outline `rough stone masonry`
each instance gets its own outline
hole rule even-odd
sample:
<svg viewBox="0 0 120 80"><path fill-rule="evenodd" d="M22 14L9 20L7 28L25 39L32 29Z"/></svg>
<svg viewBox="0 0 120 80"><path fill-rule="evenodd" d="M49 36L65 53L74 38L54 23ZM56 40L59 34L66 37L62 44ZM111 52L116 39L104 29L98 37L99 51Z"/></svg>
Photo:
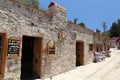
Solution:
<svg viewBox="0 0 120 80"><path fill-rule="evenodd" d="M82 28L82 27L68 21L67 22L66 15L66 10L58 4L53 2L51 2L49 6L48 11L44 11L33 8L15 1L16 0L0 0L0 33L6 33L7 35L7 39L12 38L18 38L21 40L20 47L20 55L15 57L5 56L6 58L5 70L4 79L7 80L20 80L21 72L21 67L22 51L23 47L22 46L23 36L27 36L38 37L42 38L42 46L40 58L41 62L40 67L41 65L40 78L42 78L51 77L58 74L68 71L76 67L76 41L79 40L83 41L84 43L84 64L87 64L92 62L93 60L93 51L89 51L89 44L93 44L93 33L95 33L91 30L86 28ZM46 49L48 48L47 44L49 41L51 44L55 43L55 54L46 54L48 53ZM7 54L9 53L5 53L3 54Z"/></svg>

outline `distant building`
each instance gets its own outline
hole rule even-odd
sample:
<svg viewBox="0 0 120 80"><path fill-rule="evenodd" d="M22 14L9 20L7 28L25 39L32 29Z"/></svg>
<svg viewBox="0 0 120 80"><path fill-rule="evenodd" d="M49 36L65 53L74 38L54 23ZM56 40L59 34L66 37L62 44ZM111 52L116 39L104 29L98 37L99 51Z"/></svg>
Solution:
<svg viewBox="0 0 120 80"><path fill-rule="evenodd" d="M111 48L117 48L118 47L120 42L119 41L120 37L113 37L112 39L111 37L109 41L111 42L109 43Z"/></svg>

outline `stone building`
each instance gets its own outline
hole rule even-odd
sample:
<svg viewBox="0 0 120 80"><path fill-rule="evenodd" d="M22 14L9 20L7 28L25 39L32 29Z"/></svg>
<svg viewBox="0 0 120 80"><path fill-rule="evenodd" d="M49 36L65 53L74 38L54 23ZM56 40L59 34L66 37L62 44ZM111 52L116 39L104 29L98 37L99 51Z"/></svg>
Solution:
<svg viewBox="0 0 120 80"><path fill-rule="evenodd" d="M106 36L102 34L100 34L96 32L94 34L94 38L95 50L94 48L95 52L99 52L99 50L102 50L107 51L107 49L109 46L109 37Z"/></svg>
<svg viewBox="0 0 120 80"><path fill-rule="evenodd" d="M11 0L3 1L5 0L0 0L0 41L1 45L0 52L0 74L2 78L3 76L6 80L11 78L18 80L19 80L21 76L21 80L32 77L34 78L38 78L51 77L55 75L72 69L75 68L75 57L76 59L75 52L75 44L76 44L74 36L68 29L67 31L66 11L64 8L57 4L53 2L49 5L49 9L48 12L42 11L25 5L15 1L16 0Z"/></svg>
<svg viewBox="0 0 120 80"><path fill-rule="evenodd" d="M119 45L120 44L116 41L120 39L120 37L112 37L114 38L110 38L109 43L111 48L117 48Z"/></svg>
<svg viewBox="0 0 120 80"><path fill-rule="evenodd" d="M93 61L94 41L94 33L92 30L85 28L82 27L69 21L67 21L66 16L66 9L59 5L59 4L53 2L52 1L48 7L48 11L44 11L37 9L34 8L21 3L15 0L0 0L0 78L3 79L7 80L11 79L16 80L23 80L31 78L42 78L51 77L58 74L68 71L76 67L77 66L84 65L92 62Z"/></svg>
<svg viewBox="0 0 120 80"><path fill-rule="evenodd" d="M94 35L94 31L93 31L89 29L76 24L69 21L68 22L68 30L72 30L75 34L76 32L76 66L83 65L90 63L94 62L93 61L94 42L93 43L94 39L93 37Z"/></svg>
<svg viewBox="0 0 120 80"><path fill-rule="evenodd" d="M94 34L94 38L95 50L94 48L95 52L99 52L100 49L98 48L102 48L104 39L103 37L104 36L96 32Z"/></svg>
<svg viewBox="0 0 120 80"><path fill-rule="evenodd" d="M111 53L110 49L109 42L109 37L105 36L107 35L100 34L96 32L94 34L94 62L99 62L104 61L106 57L110 57L111 55L110 51Z"/></svg>

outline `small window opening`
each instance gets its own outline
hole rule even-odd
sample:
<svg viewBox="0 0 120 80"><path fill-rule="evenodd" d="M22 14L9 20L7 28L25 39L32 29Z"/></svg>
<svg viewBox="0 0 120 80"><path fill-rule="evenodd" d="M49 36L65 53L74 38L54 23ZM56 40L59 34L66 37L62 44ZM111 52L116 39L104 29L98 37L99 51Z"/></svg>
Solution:
<svg viewBox="0 0 120 80"><path fill-rule="evenodd" d="M93 51L93 44L89 44L89 51Z"/></svg>
<svg viewBox="0 0 120 80"><path fill-rule="evenodd" d="M36 24L32 23L31 22L31 26L34 26Z"/></svg>

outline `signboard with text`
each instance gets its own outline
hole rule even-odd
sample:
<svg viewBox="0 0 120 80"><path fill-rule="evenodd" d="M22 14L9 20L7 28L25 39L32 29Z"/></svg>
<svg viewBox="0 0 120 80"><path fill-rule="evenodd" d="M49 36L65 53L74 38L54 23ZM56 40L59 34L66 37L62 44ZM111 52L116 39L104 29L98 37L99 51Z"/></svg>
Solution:
<svg viewBox="0 0 120 80"><path fill-rule="evenodd" d="M18 39L8 39L8 56L19 56L20 48L20 40Z"/></svg>

